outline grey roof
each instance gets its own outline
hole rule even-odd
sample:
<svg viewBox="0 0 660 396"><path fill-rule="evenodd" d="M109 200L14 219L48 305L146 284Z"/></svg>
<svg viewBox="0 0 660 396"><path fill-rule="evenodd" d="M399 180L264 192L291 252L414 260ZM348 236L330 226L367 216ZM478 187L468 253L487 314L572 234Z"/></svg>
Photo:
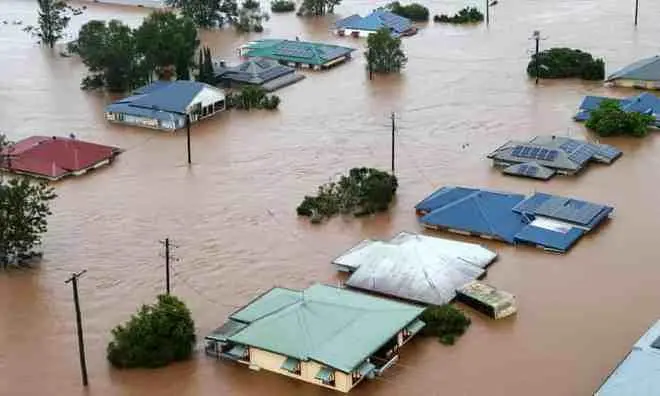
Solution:
<svg viewBox="0 0 660 396"><path fill-rule="evenodd" d="M615 72L606 79L606 81L611 81L619 79L626 79L644 81L660 81L660 54L652 57L643 59L633 63Z"/></svg>
<svg viewBox="0 0 660 396"><path fill-rule="evenodd" d="M528 177L541 180L547 180L551 178L556 172L552 169L543 166L533 161L530 162L515 164L505 168L503 171L504 174L519 176Z"/></svg>
<svg viewBox="0 0 660 396"><path fill-rule="evenodd" d="M416 320L423 311L423 307L367 295L344 289L320 284L316 284L302 291L280 288L273 288L230 316L231 321L246 323L245 327L230 335L219 339L231 343L251 346L301 360L312 360L349 374L354 370L401 330ZM215 339L213 333L209 338Z"/></svg>
<svg viewBox="0 0 660 396"><path fill-rule="evenodd" d="M621 151L612 146L600 144L559 136L538 136L527 142L519 141L509 141L487 156L495 161L512 165L533 162L537 165L553 169L576 172L583 168L591 160L610 164L621 155Z"/></svg>
<svg viewBox="0 0 660 396"><path fill-rule="evenodd" d="M619 365L610 375L594 396L651 396L660 394L660 349L652 345L660 339L660 321L658 321L635 343L631 351Z"/></svg>
<svg viewBox="0 0 660 396"><path fill-rule="evenodd" d="M402 232L388 242L368 240L362 242L334 261L335 264L357 268L345 284L349 286L422 303L440 305L450 302L456 295L456 289L485 274L485 268L497 257L495 253L479 245Z"/></svg>
<svg viewBox="0 0 660 396"><path fill-rule="evenodd" d="M214 66L214 72L215 76L218 81L225 80L233 81L243 83L259 85L286 75L295 73L295 69L281 64L273 60L262 58L252 58L236 66L231 66L223 67L219 65ZM305 76L300 76L301 80Z"/></svg>

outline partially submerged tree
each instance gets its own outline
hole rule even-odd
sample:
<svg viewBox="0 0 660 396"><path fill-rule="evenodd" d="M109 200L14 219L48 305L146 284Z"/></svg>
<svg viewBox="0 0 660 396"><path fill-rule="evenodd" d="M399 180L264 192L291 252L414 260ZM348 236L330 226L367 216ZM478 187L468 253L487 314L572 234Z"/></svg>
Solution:
<svg viewBox="0 0 660 396"><path fill-rule="evenodd" d="M448 304L440 306L429 306L422 314L420 318L427 324L422 331L423 335L438 337L439 341L446 345L453 345L458 337L460 337L467 329L472 321L460 310Z"/></svg>
<svg viewBox="0 0 660 396"><path fill-rule="evenodd" d="M398 1L394 1L394 2L387 4L386 7L388 9L393 13L404 17L409 19L413 21L421 22L428 21L430 13L429 14L429 9L418 3L412 3L407 5L403 5Z"/></svg>
<svg viewBox="0 0 660 396"><path fill-rule="evenodd" d="M297 11L297 15L301 16L305 15L310 16L321 16L325 15L329 13L331 14L334 12L334 8L341 3L341 0L303 0L298 12Z"/></svg>
<svg viewBox="0 0 660 396"><path fill-rule="evenodd" d="M590 116L586 123L586 127L592 130L601 136L607 137L608 136L625 135L637 137L643 137L648 134L650 125L655 121L654 116L635 112L627 112L620 108L619 103L613 100L605 100L600 103L599 108L591 111Z"/></svg>
<svg viewBox="0 0 660 396"><path fill-rule="evenodd" d="M147 67L161 76L166 75L169 70L174 67L177 79L190 79L189 69L194 67L194 57L199 45L199 41L196 28L192 20L184 16L179 17L172 12L153 12L145 19L140 27L135 32L136 43L139 54L144 56Z"/></svg>
<svg viewBox="0 0 660 396"><path fill-rule="evenodd" d="M143 305L139 311L124 325L119 325L112 330L113 339L107 346L107 358L113 366L120 368L130 368L143 367L152 368L165 366L170 363L188 359L192 354L196 337L193 319L189 310L183 302L176 297L169 295L159 295L157 303L153 305Z"/></svg>
<svg viewBox="0 0 660 396"><path fill-rule="evenodd" d="M372 71L382 73L399 72L405 66L407 59L401 48L401 39L392 36L389 30L385 28L381 28L375 33L368 36L367 43L368 48L365 55L366 55L368 66Z"/></svg>
<svg viewBox="0 0 660 396"><path fill-rule="evenodd" d="M25 177L13 177L6 179L2 177L0 183L0 267L4 268L11 264L18 265L26 263L29 259L38 254L34 249L41 244L41 235L47 231L47 218L51 213L49 204L56 196L52 188L44 182L35 182ZM11 158L6 150L10 144L4 135L0 134L0 165L4 168L11 168Z"/></svg>
<svg viewBox="0 0 660 396"><path fill-rule="evenodd" d="M137 43L131 28L116 19L108 22L93 20L82 26L76 41L69 44L69 51L78 54L91 73L83 79L82 86L85 89L105 88L114 92L123 92L144 84L148 79L149 70L147 66L138 54Z"/></svg>
<svg viewBox="0 0 660 396"><path fill-rule="evenodd" d="M27 26L23 30L39 38L39 43L53 48L57 41L63 38L64 32L70 21L72 15L79 15L82 11L71 7L63 0L37 0L39 6L38 17L38 26Z"/></svg>
<svg viewBox="0 0 660 396"><path fill-rule="evenodd" d="M316 196L305 196L302 202L297 208L297 215L310 217L312 222L319 222L328 217L338 214L351 214L355 216L361 216L386 211L395 196L398 185L396 177L385 172L370 168L352 168L347 176L341 176L338 181L321 185Z"/></svg>
<svg viewBox="0 0 660 396"><path fill-rule="evenodd" d="M238 93L228 93L226 100L228 108L234 108L242 110L259 109L275 110L278 106L280 102L280 98L276 95L267 95L263 88L256 86L243 86Z"/></svg>
<svg viewBox="0 0 660 396"><path fill-rule="evenodd" d="M199 50L199 59L197 67L198 69L198 73L195 80L202 82L213 85L215 84L215 76L210 48L206 47Z"/></svg>
<svg viewBox="0 0 660 396"><path fill-rule="evenodd" d="M484 19L484 15L475 7L465 7L455 14L456 15L450 16L445 14L435 15L434 18L434 22L449 23L461 24L482 22Z"/></svg>
<svg viewBox="0 0 660 396"><path fill-rule="evenodd" d="M537 61L539 65L538 71L541 78L579 78L587 80L603 80L605 75L605 67L603 59L594 59L591 54L576 49L566 48L553 48L539 53L537 57L534 53L527 67L527 72L530 77L536 77L536 65Z"/></svg>
<svg viewBox="0 0 660 396"><path fill-rule="evenodd" d="M269 19L269 15L261 10L259 1L253 0L244 0L238 14L237 20L235 23L236 30L243 33L250 32L263 32L263 21L267 21Z"/></svg>
<svg viewBox="0 0 660 396"><path fill-rule="evenodd" d="M287 0L276 0L271 3L271 11L275 13L279 13L290 12L295 11L295 4L293 1Z"/></svg>

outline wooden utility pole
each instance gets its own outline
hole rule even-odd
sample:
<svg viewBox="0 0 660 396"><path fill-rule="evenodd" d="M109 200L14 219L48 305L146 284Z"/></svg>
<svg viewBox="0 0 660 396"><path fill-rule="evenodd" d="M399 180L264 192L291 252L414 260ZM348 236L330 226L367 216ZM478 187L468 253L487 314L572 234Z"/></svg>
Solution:
<svg viewBox="0 0 660 396"><path fill-rule="evenodd" d="M637 26L638 24L638 18L639 4L639 0L635 0L635 10L634 25Z"/></svg>
<svg viewBox="0 0 660 396"><path fill-rule="evenodd" d="M488 26L489 24L489 1L491 0L485 0L486 10L485 8L486 14L486 22Z"/></svg>
<svg viewBox="0 0 660 396"><path fill-rule="evenodd" d="M190 126L190 115L186 113L186 119L187 139L187 157L188 165L191 165L191 147Z"/></svg>
<svg viewBox="0 0 660 396"><path fill-rule="evenodd" d="M535 42L535 84L538 85L539 80L540 58L539 60L540 41L542 40L540 31L538 30L534 30L531 39L536 41Z"/></svg>
<svg viewBox="0 0 660 396"><path fill-rule="evenodd" d="M86 272L86 269L78 273L73 273L70 278L65 281L65 284L70 283L72 284L77 326L77 331L79 351L80 365L83 385L88 387L88 379L85 355L84 341L83 336L81 315L78 291L78 278Z"/></svg>
<svg viewBox="0 0 660 396"><path fill-rule="evenodd" d="M172 244L169 238L166 238L159 242L164 245L165 249L165 276L166 290L166 294L169 295L171 290L170 275L170 269L171 261L177 259L171 254L171 250L178 246Z"/></svg>
<svg viewBox="0 0 660 396"><path fill-rule="evenodd" d="M391 169L393 176L395 172L395 132L396 128L395 121L395 114L393 111L391 114Z"/></svg>

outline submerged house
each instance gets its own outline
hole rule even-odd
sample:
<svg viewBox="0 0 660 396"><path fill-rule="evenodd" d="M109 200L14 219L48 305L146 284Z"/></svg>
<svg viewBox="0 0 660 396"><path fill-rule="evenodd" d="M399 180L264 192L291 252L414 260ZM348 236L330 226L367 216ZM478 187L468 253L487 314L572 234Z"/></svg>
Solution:
<svg viewBox="0 0 660 396"><path fill-rule="evenodd" d="M108 121L148 128L171 131L185 127L186 123L186 118L188 114L191 123L213 116L226 109L225 96L223 90L200 82L183 80L175 81L158 81L134 91L132 95L108 105L105 109L105 116Z"/></svg>
<svg viewBox="0 0 660 396"><path fill-rule="evenodd" d="M495 253L479 245L403 232L388 241L364 240L334 260L333 264L341 271L353 272L345 284L350 287L425 304L440 305L447 304L455 298L457 289L472 281L485 275L486 269L497 257Z"/></svg>
<svg viewBox="0 0 660 396"><path fill-rule="evenodd" d="M283 65L276 61L263 58L251 58L236 66L228 66L223 62L214 65L214 75L216 80L216 84L221 85L227 88L235 88L247 85L262 87L266 92L271 92L283 87L293 84L305 78L305 75L297 74L295 68Z"/></svg>
<svg viewBox="0 0 660 396"><path fill-rule="evenodd" d="M652 57L643 59L633 63L615 72L608 77L605 82L618 87L623 87L645 89L660 89L660 54Z"/></svg>
<svg viewBox="0 0 660 396"><path fill-rule="evenodd" d="M558 136L538 136L528 141L510 141L499 147L486 157L493 160L493 165L501 168L504 174L527 177L543 180L547 180L556 174L573 175L585 168L588 163L595 162L610 164L622 155L622 151L610 145L589 142L581 140Z"/></svg>
<svg viewBox="0 0 660 396"><path fill-rule="evenodd" d="M306 68L317 70L326 69L341 63L351 58L351 54L356 49L346 47L328 44L295 40L271 39L262 39L250 42L240 47L238 51L240 56L250 58L257 57L271 59L288 66Z"/></svg>
<svg viewBox="0 0 660 396"><path fill-rule="evenodd" d="M417 29L409 19L398 15L384 9L380 8L374 11L365 17L355 14L339 20L334 24L333 29L334 33L340 36L367 37L372 34L383 28L388 29L394 37L409 36L417 33Z"/></svg>
<svg viewBox="0 0 660 396"><path fill-rule="evenodd" d="M586 96L579 106L578 113L573 117L577 121L587 121L590 117L590 112L598 108L603 100L609 100L616 101L622 110L628 112L634 112L651 115L655 118L654 126L660 128L660 98L652 94L646 92L639 95L623 98L624 99L595 96Z"/></svg>
<svg viewBox="0 0 660 396"><path fill-rule="evenodd" d="M457 290L457 300L476 309L494 319L501 319L509 316L517 312L515 300L515 296L510 293L500 290L488 284L480 282L475 280L466 284Z"/></svg>
<svg viewBox="0 0 660 396"><path fill-rule="evenodd" d="M363 294L336 287L316 284L304 290L295 290L276 287L258 297L247 305L230 315L228 321L205 338L207 355L230 360L243 364L254 370L263 369L330 389L347 392L363 380L380 374L398 360L400 348L425 326L419 317L423 311L422 307Z"/></svg>
<svg viewBox="0 0 660 396"><path fill-rule="evenodd" d="M660 394L660 321L657 321L634 345L630 351L624 359L608 377L606 380L596 392L594 396L625 396L656 395Z"/></svg>
<svg viewBox="0 0 660 396"><path fill-rule="evenodd" d="M142 7L149 8L165 8L166 4L165 0L93 0L93 2L98 3L112 4Z"/></svg>
<svg viewBox="0 0 660 396"><path fill-rule="evenodd" d="M512 244L529 244L549 251L563 253L567 251L585 234L591 231L607 219L613 211L612 207L569 198L542 193L536 193L529 197L519 194L493 191L462 187L442 187L415 206L420 223L426 228L482 237L483 238L500 240Z"/></svg>
<svg viewBox="0 0 660 396"><path fill-rule="evenodd" d="M26 175L54 181L70 176L79 176L89 171L111 163L117 155L123 151L119 148L82 141L71 137L62 137L32 136L9 146L0 151L0 169L7 172Z"/></svg>

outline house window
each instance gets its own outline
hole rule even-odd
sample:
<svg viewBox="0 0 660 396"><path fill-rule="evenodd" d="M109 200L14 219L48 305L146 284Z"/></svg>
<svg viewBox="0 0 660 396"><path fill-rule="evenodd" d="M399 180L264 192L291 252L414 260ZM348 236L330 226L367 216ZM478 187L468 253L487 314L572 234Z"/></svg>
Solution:
<svg viewBox="0 0 660 396"><path fill-rule="evenodd" d="M291 357L287 357L284 362L281 366L280 368L292 374L300 375L301 371L301 364L300 360Z"/></svg>
<svg viewBox="0 0 660 396"><path fill-rule="evenodd" d="M220 100L220 101L215 102L213 106L214 106L214 110L215 112L220 111L224 109L224 100Z"/></svg>
<svg viewBox="0 0 660 396"><path fill-rule="evenodd" d="M355 38L358 38L359 36L359 31L353 31L352 33L351 31L351 36Z"/></svg>
<svg viewBox="0 0 660 396"><path fill-rule="evenodd" d="M330 368L326 367L321 367L321 368L316 375L315 378L316 379L320 381L325 385L331 386L335 386L335 379L334 370Z"/></svg>

